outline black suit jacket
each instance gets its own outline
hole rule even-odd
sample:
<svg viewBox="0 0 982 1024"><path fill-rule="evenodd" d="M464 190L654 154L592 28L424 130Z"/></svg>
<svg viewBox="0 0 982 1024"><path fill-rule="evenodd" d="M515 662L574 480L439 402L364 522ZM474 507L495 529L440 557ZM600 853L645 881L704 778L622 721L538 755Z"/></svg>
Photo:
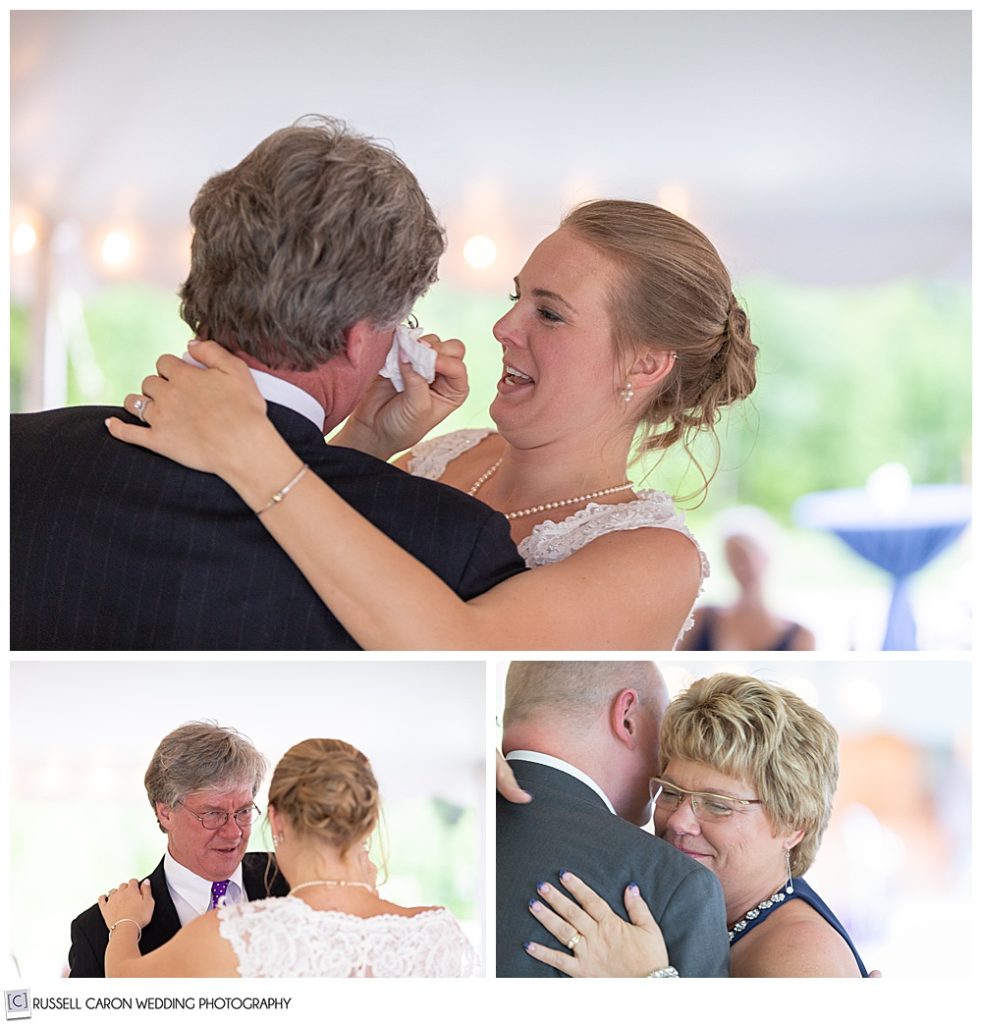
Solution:
<svg viewBox="0 0 982 1024"><path fill-rule="evenodd" d="M683 977L711 977L728 975L729 951L722 891L715 875L663 841L611 813L597 793L565 772L540 764L517 760L509 762L520 785L533 795L533 802L521 806L497 797L497 977L555 977L564 975L526 954L522 944L531 940L561 950L561 944L538 923L527 907L541 881L557 884L560 870L570 870L603 897L615 912L627 919L623 898L625 887L635 882L664 934L670 962Z"/></svg>
<svg viewBox="0 0 982 1024"><path fill-rule="evenodd" d="M71 922L71 945L68 958L71 977L104 977L104 959L109 933L97 903L89 908ZM139 946L142 954L146 954L163 945L180 930L181 924L167 886L163 858L149 876L154 903L153 917L143 930ZM275 859L270 870L268 888L266 879L269 856L261 853L246 853L243 859L243 886L250 901L273 896L285 896L289 888L286 881L276 868Z"/></svg>
<svg viewBox="0 0 982 1024"><path fill-rule="evenodd" d="M146 450L113 440L103 424L109 414L137 422L121 409L84 407L11 416L11 648L17 650L140 650L151 649L218 650L359 649L249 508L216 476L187 469ZM509 537L506 519L476 500L436 482L415 477L355 450L326 445L317 427L293 410L269 403L268 416L294 450L349 503L464 597L469 600L525 567Z"/></svg>

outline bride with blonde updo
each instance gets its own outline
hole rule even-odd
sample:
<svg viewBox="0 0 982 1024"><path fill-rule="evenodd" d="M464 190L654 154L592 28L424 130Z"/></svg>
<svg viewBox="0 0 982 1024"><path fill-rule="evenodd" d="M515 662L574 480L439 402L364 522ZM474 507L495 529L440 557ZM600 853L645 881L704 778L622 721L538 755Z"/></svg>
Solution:
<svg viewBox="0 0 982 1024"><path fill-rule="evenodd" d="M381 810L378 785L367 757L353 746L339 739L306 739L288 750L276 767L270 784L268 814L278 867L292 886L288 896L226 906L209 912L182 928L173 939L149 954L140 956L135 929L113 930L106 954L106 976L177 977L458 977L479 975L479 960L452 914L442 907L403 907L380 898L375 883L376 866L368 859L367 843L379 822ZM150 888L132 879L100 903L107 926L125 918L145 927L154 911Z"/></svg>

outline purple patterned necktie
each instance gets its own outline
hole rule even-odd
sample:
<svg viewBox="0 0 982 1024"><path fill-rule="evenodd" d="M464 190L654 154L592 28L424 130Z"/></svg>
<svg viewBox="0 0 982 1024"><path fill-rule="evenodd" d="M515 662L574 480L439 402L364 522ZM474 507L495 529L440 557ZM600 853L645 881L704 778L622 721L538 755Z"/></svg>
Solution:
<svg viewBox="0 0 982 1024"><path fill-rule="evenodd" d="M218 907L228 888L231 880L227 879L213 882L211 888L211 898L210 909L214 909Z"/></svg>

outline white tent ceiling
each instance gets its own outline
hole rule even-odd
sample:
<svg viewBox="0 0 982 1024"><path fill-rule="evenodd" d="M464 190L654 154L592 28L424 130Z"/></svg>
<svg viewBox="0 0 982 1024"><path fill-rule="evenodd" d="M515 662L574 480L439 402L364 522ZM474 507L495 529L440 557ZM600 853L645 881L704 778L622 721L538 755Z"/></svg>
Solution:
<svg viewBox="0 0 982 1024"><path fill-rule="evenodd" d="M501 290L535 241L554 226L563 208L586 196L613 195L662 201L685 212L714 238L737 276L761 272L807 282L855 282L913 273L968 278L970 246L970 14L966 12L221 12L67 12L11 13L11 186L13 207L77 226L76 237L122 225L142 234L142 274L171 287L183 273L188 205L205 177L236 162L262 137L307 112L335 113L363 132L389 140L415 172L448 226L451 245L442 276L459 279L466 273L457 253L468 236L479 231L496 239L502 259L473 284Z"/></svg>

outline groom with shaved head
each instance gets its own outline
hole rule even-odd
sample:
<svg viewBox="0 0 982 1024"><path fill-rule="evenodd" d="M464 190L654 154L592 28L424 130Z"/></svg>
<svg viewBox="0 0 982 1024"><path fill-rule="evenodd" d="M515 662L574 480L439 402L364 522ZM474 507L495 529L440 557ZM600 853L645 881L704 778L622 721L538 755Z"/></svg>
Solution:
<svg viewBox="0 0 982 1024"><path fill-rule="evenodd" d="M590 886L623 918L625 887L635 883L663 933L671 966L683 977L727 976L728 944L721 888L714 874L640 827L650 823L652 811L648 780L658 773L658 731L669 698L663 678L653 662L535 662L512 662L507 677L502 748L519 785L533 798L525 805L497 797L497 977L558 977L560 972L526 954L527 941L556 949L559 944L528 911L540 883L560 884L560 871L569 871Z"/></svg>

